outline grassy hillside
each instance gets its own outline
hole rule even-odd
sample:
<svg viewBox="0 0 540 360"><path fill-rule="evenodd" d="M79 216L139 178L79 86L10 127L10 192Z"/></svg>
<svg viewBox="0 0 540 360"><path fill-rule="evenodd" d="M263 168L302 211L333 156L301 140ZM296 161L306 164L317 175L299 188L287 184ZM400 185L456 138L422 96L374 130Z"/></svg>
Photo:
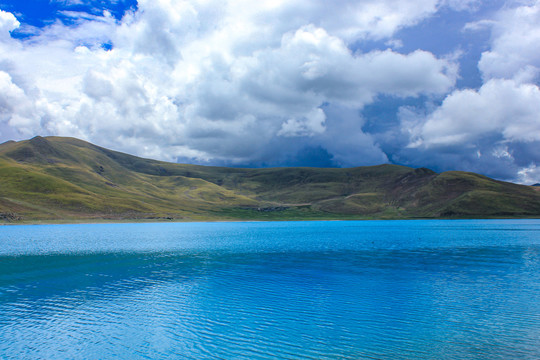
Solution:
<svg viewBox="0 0 540 360"><path fill-rule="evenodd" d="M428 169L388 165L342 169L294 168L245 169L175 164L140 158L102 148L74 138L50 137L36 137L30 140L0 144L0 222L43 221L116 220L225 220L248 219L329 219L509 217L540 217L540 188L496 181L474 173L450 172L438 174Z"/></svg>

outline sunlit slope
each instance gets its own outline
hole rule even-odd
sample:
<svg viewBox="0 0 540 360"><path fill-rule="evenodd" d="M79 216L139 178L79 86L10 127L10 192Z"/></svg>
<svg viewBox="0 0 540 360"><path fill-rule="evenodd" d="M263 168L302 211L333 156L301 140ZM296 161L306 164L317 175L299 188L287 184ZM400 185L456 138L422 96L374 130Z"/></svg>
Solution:
<svg viewBox="0 0 540 360"><path fill-rule="evenodd" d="M531 187L496 181L473 173L453 172L438 174L430 170L388 165L342 169L294 168L245 169L175 164L140 158L102 148L74 138L50 137L36 137L30 140L0 144L0 221L112 219L177 219L192 220L245 219L313 219L479 217L540 217L540 193Z"/></svg>

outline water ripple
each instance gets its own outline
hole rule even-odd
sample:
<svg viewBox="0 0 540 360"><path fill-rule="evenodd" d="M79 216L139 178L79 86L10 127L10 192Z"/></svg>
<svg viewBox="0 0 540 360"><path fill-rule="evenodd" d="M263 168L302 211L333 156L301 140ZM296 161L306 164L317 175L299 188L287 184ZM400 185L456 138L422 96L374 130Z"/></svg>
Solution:
<svg viewBox="0 0 540 360"><path fill-rule="evenodd" d="M242 246L238 252L216 250L143 252L115 251L96 253L55 253L0 256L0 359L65 359L276 359L481 359L540 359L540 248L535 239L530 243L508 245L355 249L288 251L248 251Z"/></svg>

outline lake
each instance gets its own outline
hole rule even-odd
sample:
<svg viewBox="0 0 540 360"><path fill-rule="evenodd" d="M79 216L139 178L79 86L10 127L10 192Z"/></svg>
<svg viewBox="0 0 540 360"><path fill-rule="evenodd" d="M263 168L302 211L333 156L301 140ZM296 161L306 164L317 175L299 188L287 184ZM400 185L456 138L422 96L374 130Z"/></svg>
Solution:
<svg viewBox="0 0 540 360"><path fill-rule="evenodd" d="M386 359L540 359L540 220L417 220L408 221L262 222L0 226L0 359Z"/></svg>

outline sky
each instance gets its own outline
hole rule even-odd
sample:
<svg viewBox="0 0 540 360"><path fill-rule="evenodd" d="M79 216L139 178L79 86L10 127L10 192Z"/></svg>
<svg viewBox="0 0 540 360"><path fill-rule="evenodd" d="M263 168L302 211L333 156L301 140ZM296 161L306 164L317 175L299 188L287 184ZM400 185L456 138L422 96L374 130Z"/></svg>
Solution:
<svg viewBox="0 0 540 360"><path fill-rule="evenodd" d="M540 0L336 0L331 2L319 0L0 0L0 142L52 135L76 137L105 147L144 157L182 163L246 167L295 166L348 167L387 163L430 168L438 172L452 170L472 171L498 179L528 184L540 182Z"/></svg>

